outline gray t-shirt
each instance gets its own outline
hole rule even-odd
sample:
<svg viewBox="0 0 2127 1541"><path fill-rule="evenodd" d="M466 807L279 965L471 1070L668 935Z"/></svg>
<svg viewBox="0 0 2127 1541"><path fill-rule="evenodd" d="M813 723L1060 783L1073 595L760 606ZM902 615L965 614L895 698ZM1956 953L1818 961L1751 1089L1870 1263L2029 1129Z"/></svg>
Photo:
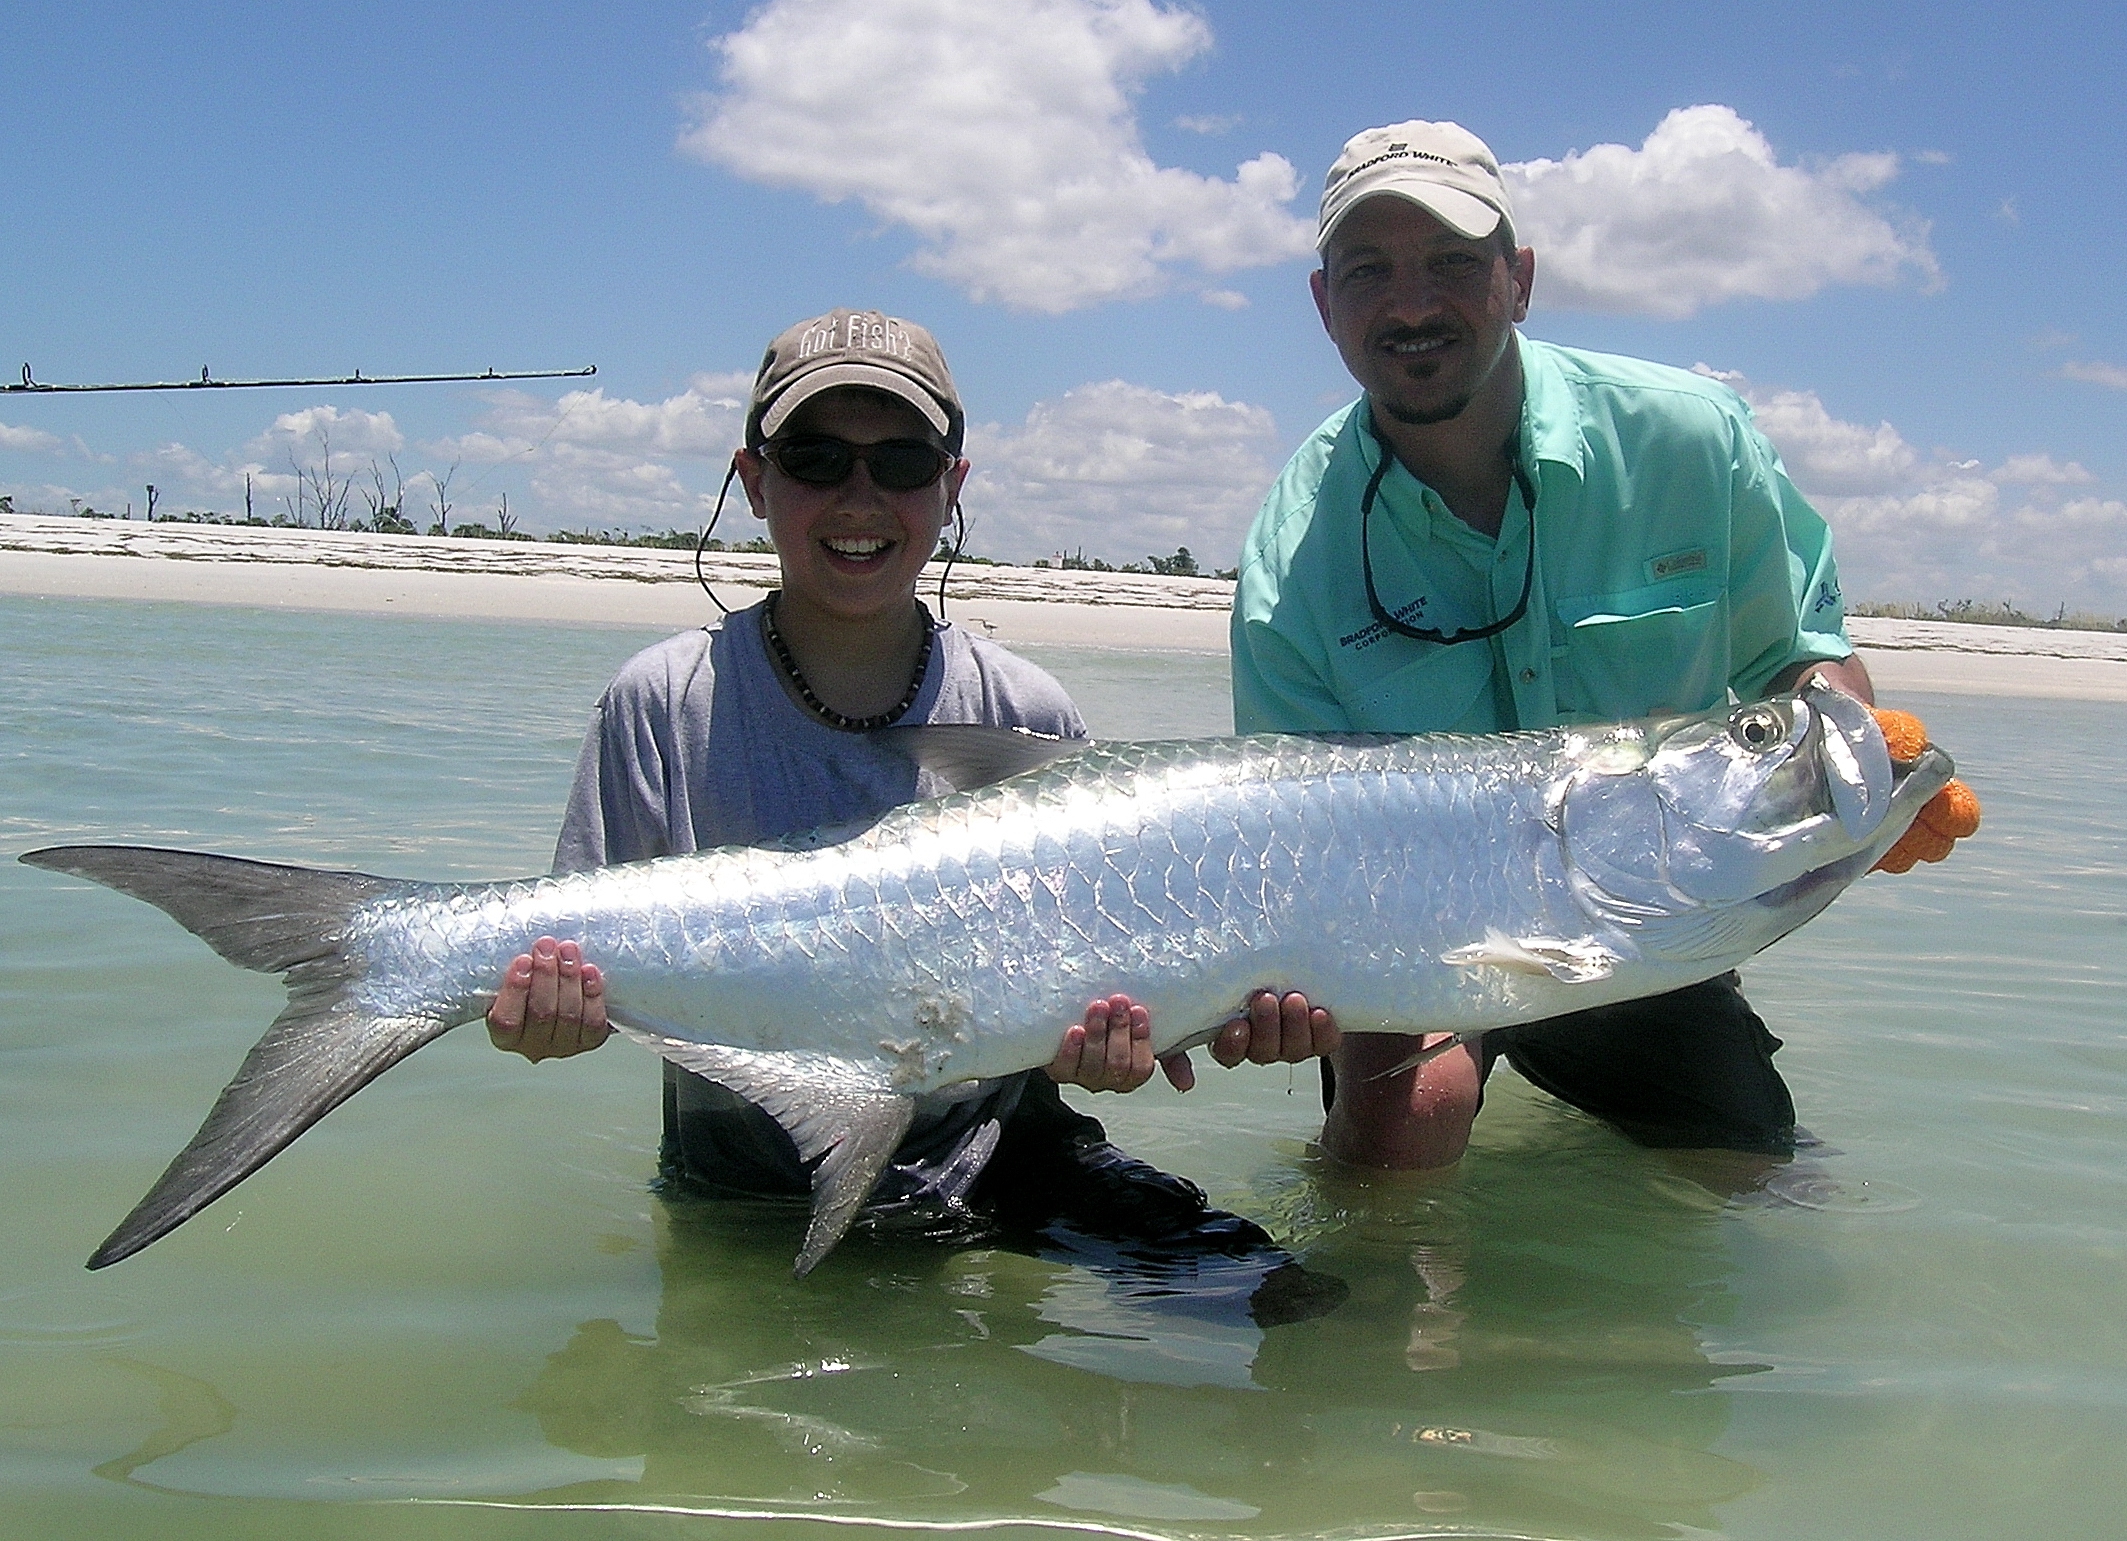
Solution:
<svg viewBox="0 0 2127 1541"><path fill-rule="evenodd" d="M818 826L868 820L909 801L948 790L901 753L867 734L834 729L793 701L765 644L759 604L650 647L628 661L597 703L579 759L556 851L555 869L561 872L771 840ZM947 623L933 622L934 644L924 682L902 725L985 723L1071 738L1086 737L1085 725L1060 685L1037 666ZM803 1172L757 1113L723 1087L666 1064L666 1159L694 1177L752 1191L803 1191ZM1026 1078L1013 1076L968 1095L925 1098L893 1164L902 1180L880 1188L957 1199L971 1186L996 1129L1016 1108Z"/></svg>

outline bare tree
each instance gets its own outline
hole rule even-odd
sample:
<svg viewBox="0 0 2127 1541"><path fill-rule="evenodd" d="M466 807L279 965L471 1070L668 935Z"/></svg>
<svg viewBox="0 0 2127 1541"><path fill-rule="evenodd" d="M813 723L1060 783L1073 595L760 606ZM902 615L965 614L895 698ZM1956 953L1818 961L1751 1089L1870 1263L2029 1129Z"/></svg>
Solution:
<svg viewBox="0 0 2127 1541"><path fill-rule="evenodd" d="M448 536L451 505L448 499L448 487L461 463L455 460L440 478L430 473L433 491L431 506L437 517L428 534Z"/></svg>
<svg viewBox="0 0 2127 1541"><path fill-rule="evenodd" d="M403 517L404 479L393 455L387 455L394 473L394 488L387 494L378 464L372 456L370 469L374 493L367 489L358 489L368 510L367 527L379 533L414 533L413 526Z"/></svg>
<svg viewBox="0 0 2127 1541"><path fill-rule="evenodd" d="M506 539L514 533L515 519L509 512L506 490L500 494L498 510L498 533Z"/></svg>
<svg viewBox="0 0 2127 1541"><path fill-rule="evenodd" d="M319 516L319 529L344 530L347 526L347 509L353 490L352 478L340 479L335 476L328 433L321 427L314 430L321 446L320 462L315 466L306 467L296 460L292 447L288 450L289 461L297 479L297 496L294 511L296 525L303 525L303 509L307 492L308 501L316 506Z"/></svg>

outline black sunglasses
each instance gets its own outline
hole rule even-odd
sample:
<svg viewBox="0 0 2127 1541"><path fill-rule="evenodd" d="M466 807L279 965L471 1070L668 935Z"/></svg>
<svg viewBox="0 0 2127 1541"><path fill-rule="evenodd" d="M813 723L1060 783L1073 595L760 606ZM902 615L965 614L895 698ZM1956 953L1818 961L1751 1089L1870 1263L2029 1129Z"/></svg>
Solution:
<svg viewBox="0 0 2127 1541"><path fill-rule="evenodd" d="M957 458L932 443L910 439L890 439L862 445L831 436L809 435L769 441L759 451L791 479L813 487L837 487L851 475L858 460L864 463L874 484L885 491L903 492L918 490L936 483Z"/></svg>
<svg viewBox="0 0 2127 1541"><path fill-rule="evenodd" d="M1390 632L1415 640L1447 645L1488 638L1509 629L1526 614L1532 589L1536 555L1536 490L1517 453L1512 464L1512 476L1529 516L1528 557L1519 599L1509 615L1488 625L1449 632L1412 626L1392 616L1377 592L1372 568L1369 538L1370 517L1382 482L1395 457L1378 425L1370 422L1380 458L1365 488L1360 507L1362 574L1368 604L1376 621Z"/></svg>

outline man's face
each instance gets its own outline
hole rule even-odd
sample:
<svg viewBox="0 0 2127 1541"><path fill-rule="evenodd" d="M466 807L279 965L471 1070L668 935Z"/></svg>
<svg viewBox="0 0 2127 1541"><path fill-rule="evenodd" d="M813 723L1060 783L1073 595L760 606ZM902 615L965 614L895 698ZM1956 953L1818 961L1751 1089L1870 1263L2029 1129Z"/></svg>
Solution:
<svg viewBox="0 0 2127 1541"><path fill-rule="evenodd" d="M1475 240L1461 236L1422 208L1399 197L1384 194L1362 201L1339 225L1312 284L1319 312L1349 371L1381 411L1395 421L1415 426L1452 420L1486 388L1512 384L1512 370L1503 368L1511 346L1513 325L1526 315L1535 256L1525 247L1509 261L1496 234Z"/></svg>

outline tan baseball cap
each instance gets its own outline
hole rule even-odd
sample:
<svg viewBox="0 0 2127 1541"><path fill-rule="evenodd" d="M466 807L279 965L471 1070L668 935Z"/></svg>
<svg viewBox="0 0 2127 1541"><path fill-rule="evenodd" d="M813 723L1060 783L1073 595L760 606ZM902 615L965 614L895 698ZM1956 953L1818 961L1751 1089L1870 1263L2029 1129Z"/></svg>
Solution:
<svg viewBox="0 0 2127 1541"><path fill-rule="evenodd" d="M799 407L822 392L840 387L859 386L882 391L909 403L939 433L948 451L959 454L964 436L964 412L940 348L923 326L877 312L842 308L791 326L778 336L766 351L754 384L746 427L746 443L753 449L775 434Z"/></svg>
<svg viewBox="0 0 2127 1541"><path fill-rule="evenodd" d="M1414 120L1364 131L1348 140L1326 178L1320 209L1318 251L1325 250L1337 226L1362 200L1384 194L1400 197L1421 207L1466 238L1479 239L1494 233L1503 219L1511 231L1514 211L1495 158L1483 141L1455 123Z"/></svg>

